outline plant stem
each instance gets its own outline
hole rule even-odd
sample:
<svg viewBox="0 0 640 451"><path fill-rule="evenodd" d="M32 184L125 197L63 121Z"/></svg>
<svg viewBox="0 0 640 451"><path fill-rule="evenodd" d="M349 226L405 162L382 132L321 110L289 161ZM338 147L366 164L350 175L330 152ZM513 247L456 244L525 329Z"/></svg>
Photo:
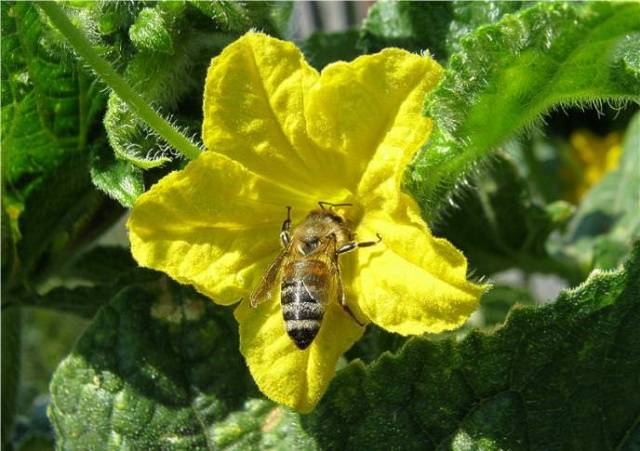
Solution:
<svg viewBox="0 0 640 451"><path fill-rule="evenodd" d="M173 147L189 159L195 159L201 152L200 148L178 131L165 119L152 109L146 101L134 91L124 78L119 75L109 63L98 54L83 33L75 27L57 3L53 2L38 2L37 4L49 18L54 26L61 32L77 52L118 96L145 122Z"/></svg>

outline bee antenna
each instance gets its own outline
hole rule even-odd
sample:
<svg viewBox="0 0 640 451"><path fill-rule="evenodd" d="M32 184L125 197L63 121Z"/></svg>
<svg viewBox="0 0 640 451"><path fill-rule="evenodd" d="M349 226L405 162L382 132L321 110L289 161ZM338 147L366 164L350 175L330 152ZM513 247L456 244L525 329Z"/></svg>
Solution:
<svg viewBox="0 0 640 451"><path fill-rule="evenodd" d="M337 203L339 204L323 201L319 201L318 204L322 210L325 210L325 206L329 206L330 208L339 207L350 207L354 205L351 203Z"/></svg>

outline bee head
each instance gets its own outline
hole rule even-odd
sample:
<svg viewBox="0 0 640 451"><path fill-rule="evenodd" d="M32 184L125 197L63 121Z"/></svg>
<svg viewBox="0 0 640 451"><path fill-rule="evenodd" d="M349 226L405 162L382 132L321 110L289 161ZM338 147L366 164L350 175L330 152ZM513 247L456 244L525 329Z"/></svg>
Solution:
<svg viewBox="0 0 640 451"><path fill-rule="evenodd" d="M309 213L308 218L314 220L322 222L333 222L337 224L344 224L345 221L343 217L331 210L314 210Z"/></svg>

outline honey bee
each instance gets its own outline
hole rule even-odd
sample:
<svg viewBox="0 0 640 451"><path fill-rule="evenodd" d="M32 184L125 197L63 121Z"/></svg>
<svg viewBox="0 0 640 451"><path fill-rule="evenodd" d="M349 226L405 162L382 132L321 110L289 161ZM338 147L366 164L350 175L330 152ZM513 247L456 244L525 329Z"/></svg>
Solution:
<svg viewBox="0 0 640 451"><path fill-rule="evenodd" d="M300 225L291 230L291 207L287 207L287 215L280 232L280 238L283 249L268 269L250 296L250 303L253 308L272 297L276 280L281 276L280 291L281 306L287 333L297 347L303 351L312 343L320 328L326 305L335 300L360 326L361 324L346 303L338 259L339 255L359 248L377 245L383 238L377 233L377 241L356 242L352 231L342 217L333 211L333 207L346 207L352 204L333 204L326 202L319 202L320 209L311 211Z"/></svg>

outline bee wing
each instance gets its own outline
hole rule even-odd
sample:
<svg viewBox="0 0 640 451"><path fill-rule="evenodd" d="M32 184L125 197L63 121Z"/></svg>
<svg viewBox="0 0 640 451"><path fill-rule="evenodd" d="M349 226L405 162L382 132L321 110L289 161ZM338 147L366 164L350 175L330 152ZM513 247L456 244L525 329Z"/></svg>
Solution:
<svg viewBox="0 0 640 451"><path fill-rule="evenodd" d="M328 299L325 302L336 300L342 305L344 301L344 293L336 251L336 239L334 235L330 235L326 239L321 248L321 252L317 253L315 258L325 263L329 269L329 286L333 287L332 295L336 298Z"/></svg>
<svg viewBox="0 0 640 451"><path fill-rule="evenodd" d="M339 304L350 317L360 326L366 325L358 319L347 304L338 260L338 256L336 252L336 248L335 237L332 243L328 243L329 245L325 247L325 252L322 253L322 259L326 261L330 269L331 283L335 288L334 295Z"/></svg>
<svg viewBox="0 0 640 451"><path fill-rule="evenodd" d="M336 296L338 301L341 305L345 305L346 301L345 296L342 280L341 274L337 258L333 258L332 261L332 274L334 274L336 290Z"/></svg>
<svg viewBox="0 0 640 451"><path fill-rule="evenodd" d="M270 266L256 287L255 287L250 296L250 305L255 308L261 303L270 299L273 294L274 283L278 277L283 261L287 253L287 248L279 254Z"/></svg>

